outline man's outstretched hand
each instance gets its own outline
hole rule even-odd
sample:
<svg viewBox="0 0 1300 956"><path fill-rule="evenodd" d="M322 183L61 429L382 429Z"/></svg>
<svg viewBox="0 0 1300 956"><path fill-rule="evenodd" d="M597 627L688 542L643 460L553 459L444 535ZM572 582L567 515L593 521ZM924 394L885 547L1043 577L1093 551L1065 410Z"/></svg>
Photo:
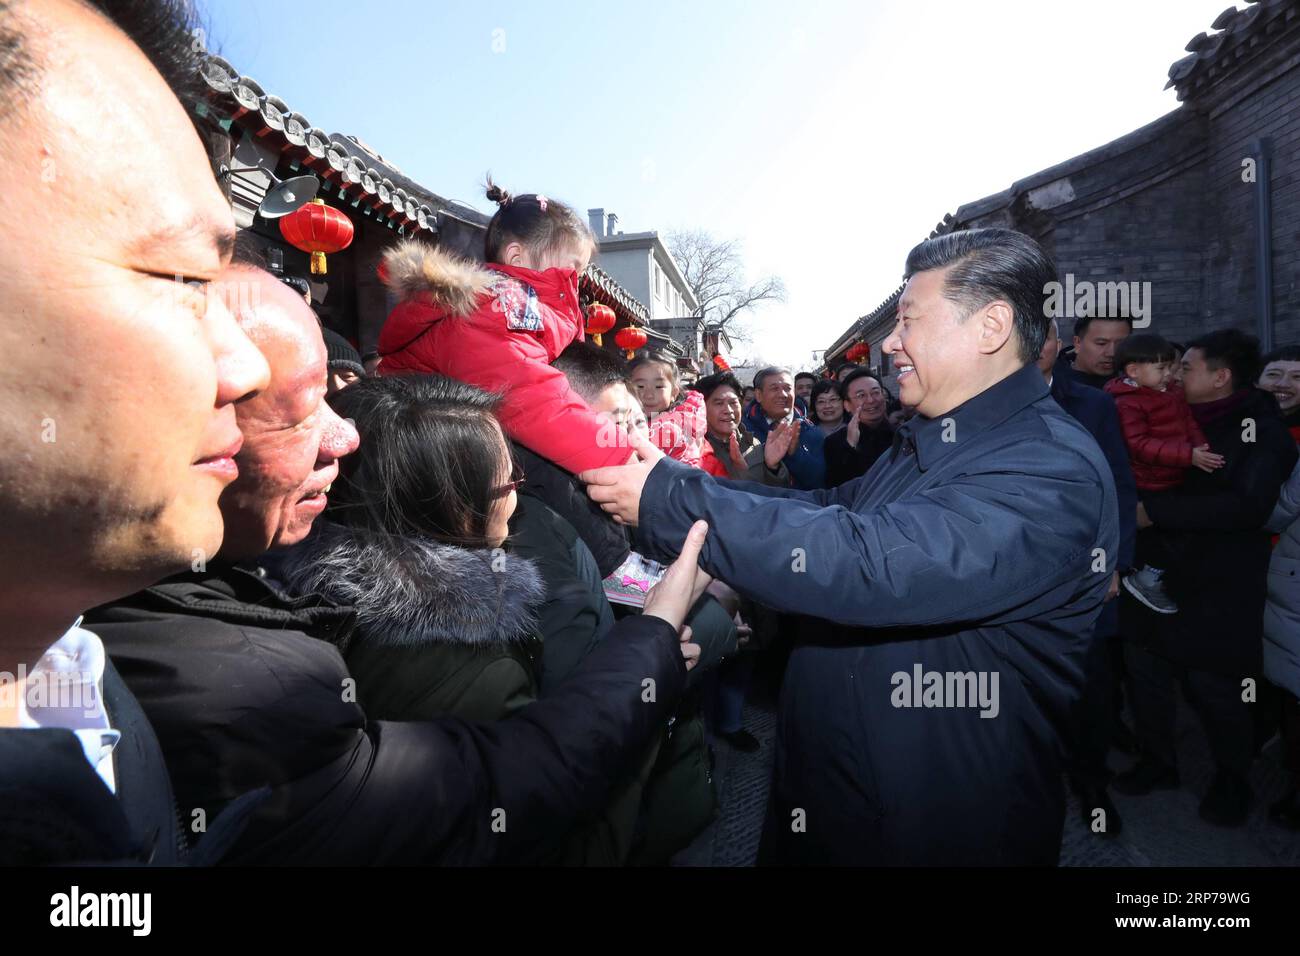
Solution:
<svg viewBox="0 0 1300 956"><path fill-rule="evenodd" d="M591 469L577 474L578 479L586 484L589 497L596 502L619 523L634 526L638 523L640 498L650 471L665 456L644 433L634 430L628 434L629 442L637 460L627 465Z"/></svg>

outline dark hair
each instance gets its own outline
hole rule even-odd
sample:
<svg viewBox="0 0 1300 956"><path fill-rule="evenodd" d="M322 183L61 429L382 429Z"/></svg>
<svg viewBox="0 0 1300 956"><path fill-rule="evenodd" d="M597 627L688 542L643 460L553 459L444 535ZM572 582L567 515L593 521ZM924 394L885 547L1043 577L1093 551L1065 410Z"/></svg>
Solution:
<svg viewBox="0 0 1300 956"><path fill-rule="evenodd" d="M1048 284L1056 280L1057 270L1052 260L1035 240L1021 233L1001 227L958 231L923 241L911 250L906 261L905 278L910 279L915 273L947 268L944 284L944 296L958 306L964 317L995 300L1004 300L1012 307L1021 361L1026 364L1037 361L1047 334L1048 319L1044 307Z"/></svg>
<svg viewBox="0 0 1300 956"><path fill-rule="evenodd" d="M1122 374L1127 365L1131 363L1173 362L1177 354L1172 343L1160 336L1152 333L1141 333L1128 336L1118 344L1115 351L1114 360L1116 370Z"/></svg>
<svg viewBox="0 0 1300 956"><path fill-rule="evenodd" d="M571 342L551 364L564 375L572 389L590 405L594 405L603 391L611 385L621 383L626 385L629 372L623 358L588 342Z"/></svg>
<svg viewBox="0 0 1300 956"><path fill-rule="evenodd" d="M240 265L263 271L269 271L267 259L260 241L250 229L241 229L237 232L232 254L231 265Z"/></svg>
<svg viewBox="0 0 1300 956"><path fill-rule="evenodd" d="M1262 357L1260 365L1261 375L1264 368L1271 363L1280 361L1289 362L1300 362L1300 345L1279 346Z"/></svg>
<svg viewBox="0 0 1300 956"><path fill-rule="evenodd" d="M817 403L821 396L828 393L835 395L838 401L842 401L840 383L833 379L820 379L814 386L808 401L808 417L815 423L820 423L820 418L817 412ZM842 403L838 406L841 421L847 421L848 413L844 411Z"/></svg>
<svg viewBox="0 0 1300 956"><path fill-rule="evenodd" d="M82 6L98 13L115 25L141 50L186 109L187 114L200 129L192 107L199 101L202 84L199 73L201 58L196 42L196 13L188 0L81 0ZM34 95L40 87L40 77L45 65L30 50L23 20L28 18L28 11L16 12L14 8L24 6L0 0L0 116L15 101ZM32 20L40 16L33 11Z"/></svg>
<svg viewBox="0 0 1300 956"><path fill-rule="evenodd" d="M507 469L495 416L498 397L458 381L435 375L396 375L365 378L328 398L336 413L353 421L362 440L358 451L340 462L340 477L334 482L329 509L332 518L350 527L399 535L419 535L466 547L489 547L486 528L496 500L491 491L502 483Z"/></svg>
<svg viewBox="0 0 1300 956"><path fill-rule="evenodd" d="M879 384L883 393L888 395L888 391L881 380L876 374L865 368L860 367L847 375L839 384L839 393L842 399L847 401L851 384L856 381L863 378L869 378Z"/></svg>
<svg viewBox="0 0 1300 956"><path fill-rule="evenodd" d="M488 224L485 237L485 258L488 263L497 262L502 249L513 241L518 241L531 251L542 253L570 243L586 243L595 249L595 240L587 223L569 205L535 194L514 195L494 184L488 174L486 185L486 197L497 203L499 208Z"/></svg>
<svg viewBox="0 0 1300 956"><path fill-rule="evenodd" d="M653 352L646 355L640 356L633 360L628 366L629 377L638 369L650 364L668 366L670 379L675 386L680 384L680 376L675 360L671 357L661 352Z"/></svg>
<svg viewBox="0 0 1300 956"><path fill-rule="evenodd" d="M1073 336L1082 338L1085 334L1093 321L1125 322L1132 330L1134 319L1130 316L1101 316L1089 315L1076 318L1073 330Z"/></svg>
<svg viewBox="0 0 1300 956"><path fill-rule="evenodd" d="M792 374L789 368L778 366L768 366L755 373L753 381L753 387L756 391L762 388L764 381L773 375L781 374L788 375Z"/></svg>
<svg viewBox="0 0 1300 956"><path fill-rule="evenodd" d="M730 372L718 372L699 379L691 385L692 389L701 392L707 401L717 389L724 387L731 387L738 399L742 399L744 390L736 376Z"/></svg>
<svg viewBox="0 0 1300 956"><path fill-rule="evenodd" d="M811 379L814 381L814 385L818 380L818 376L811 372L806 371L802 371L794 375L795 383L804 378Z"/></svg>
<svg viewBox="0 0 1300 956"><path fill-rule="evenodd" d="M1207 366L1214 371L1226 367L1231 371L1233 392L1252 384L1257 380L1261 366L1258 338L1235 329L1223 329L1208 333L1195 339L1188 344L1188 349L1196 348L1203 352Z"/></svg>

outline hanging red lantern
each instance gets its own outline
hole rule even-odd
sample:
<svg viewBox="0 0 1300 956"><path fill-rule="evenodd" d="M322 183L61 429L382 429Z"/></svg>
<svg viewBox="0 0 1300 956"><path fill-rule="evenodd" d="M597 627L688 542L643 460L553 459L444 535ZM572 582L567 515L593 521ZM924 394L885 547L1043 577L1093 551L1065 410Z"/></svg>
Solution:
<svg viewBox="0 0 1300 956"><path fill-rule="evenodd" d="M870 347L865 343L857 342L845 352L845 359L855 363L860 363L870 357Z"/></svg>
<svg viewBox="0 0 1300 956"><path fill-rule="evenodd" d="M720 372L728 372L732 369L722 355L718 354L713 357L713 364Z"/></svg>
<svg viewBox="0 0 1300 956"><path fill-rule="evenodd" d="M313 199L294 212L279 220L281 233L288 242L300 250L311 254L311 272L315 275L327 274L325 254L342 251L351 244L354 234L354 227L349 218L341 211L325 204L322 199Z"/></svg>
<svg viewBox="0 0 1300 956"><path fill-rule="evenodd" d="M647 334L641 329L634 326L627 326L617 332L615 339L616 344L625 350L628 360L634 358L636 350L646 345L648 338Z"/></svg>
<svg viewBox="0 0 1300 956"><path fill-rule="evenodd" d="M601 303L595 302L588 307L585 330L586 334L592 337L597 346L603 346L602 333L609 331L616 324L617 316L613 309Z"/></svg>

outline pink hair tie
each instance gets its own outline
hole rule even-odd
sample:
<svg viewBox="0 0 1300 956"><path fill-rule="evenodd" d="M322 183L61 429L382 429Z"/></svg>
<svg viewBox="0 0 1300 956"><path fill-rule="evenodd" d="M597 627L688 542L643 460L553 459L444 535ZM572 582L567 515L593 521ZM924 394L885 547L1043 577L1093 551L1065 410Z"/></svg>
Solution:
<svg viewBox="0 0 1300 956"><path fill-rule="evenodd" d="M544 195L539 195L537 198L538 203L541 210L544 214L547 210L548 200Z"/></svg>

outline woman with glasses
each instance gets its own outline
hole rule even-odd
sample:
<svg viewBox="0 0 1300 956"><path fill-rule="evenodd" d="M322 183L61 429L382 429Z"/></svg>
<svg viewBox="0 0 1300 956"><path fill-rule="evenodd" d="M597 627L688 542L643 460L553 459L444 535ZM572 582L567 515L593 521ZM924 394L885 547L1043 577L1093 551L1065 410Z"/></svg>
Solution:
<svg viewBox="0 0 1300 956"><path fill-rule="evenodd" d="M488 722L506 717L538 699L542 672L543 635L536 633L536 612L545 596L541 575L531 560L511 554L508 527L522 479L495 415L496 397L468 385L438 376L412 375L366 378L329 398L336 413L354 423L362 439L358 452L342 461L324 524L296 549L284 572L298 593L318 592L357 610L357 628L343 653L356 685L356 699L373 718L412 722L447 715ZM559 834L549 862L615 865L628 859L641 798L658 746L648 752L622 755L623 773L615 783L604 812L569 834ZM699 646L682 643L688 670L698 658ZM655 614L653 592L645 612ZM618 641L618 623L606 638Z"/></svg>
<svg viewBox="0 0 1300 956"><path fill-rule="evenodd" d="M835 380L821 379L814 385L810 400L810 416L820 430L828 436L842 427L848 419L839 390L839 382Z"/></svg>
<svg viewBox="0 0 1300 956"><path fill-rule="evenodd" d="M353 421L362 437L360 451L344 460L330 496L325 522L295 558L289 574L306 587L358 609L358 627L344 654L366 712L378 719L417 720L448 713L470 719L492 720L504 717L537 698L541 647L533 615L545 592L533 562L511 556L505 544L521 478L494 413L495 397L470 386L433 375L365 379L330 397L336 413Z"/></svg>

